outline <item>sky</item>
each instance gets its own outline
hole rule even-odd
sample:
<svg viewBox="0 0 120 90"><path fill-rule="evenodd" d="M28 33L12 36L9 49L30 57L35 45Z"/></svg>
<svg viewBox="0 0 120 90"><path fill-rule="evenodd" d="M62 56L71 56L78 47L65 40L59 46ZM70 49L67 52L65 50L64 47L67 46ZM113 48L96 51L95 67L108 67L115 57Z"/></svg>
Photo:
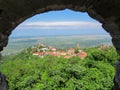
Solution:
<svg viewBox="0 0 120 90"><path fill-rule="evenodd" d="M17 27L15 29L12 33L11 37L32 36L46 36L63 35L93 35L104 34L108 34L101 26L101 24L97 21L89 17L87 13L77 12L71 10L65 9L67 10L57 11L52 11L40 14L38 14L30 18L29 18L22 23Z"/></svg>

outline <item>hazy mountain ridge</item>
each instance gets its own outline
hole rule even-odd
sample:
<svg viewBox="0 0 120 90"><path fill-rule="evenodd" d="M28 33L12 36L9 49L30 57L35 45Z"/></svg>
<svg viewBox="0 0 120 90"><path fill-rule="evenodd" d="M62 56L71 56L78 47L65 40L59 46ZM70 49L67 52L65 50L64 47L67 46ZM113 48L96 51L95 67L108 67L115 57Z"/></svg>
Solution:
<svg viewBox="0 0 120 90"><path fill-rule="evenodd" d="M24 49L30 47L31 47L38 44L38 43L42 43L47 45L49 46L53 46L57 48L64 48L62 49L72 47L74 47L72 48L76 47L77 44L80 44L80 47L83 48L94 47L99 45L106 44L112 45L110 36L106 35L83 35L79 36L75 35L76 36L52 36L36 37L38 36L34 37L13 37L9 39L9 42L7 47L5 49L4 47L3 55L6 55L19 52Z"/></svg>

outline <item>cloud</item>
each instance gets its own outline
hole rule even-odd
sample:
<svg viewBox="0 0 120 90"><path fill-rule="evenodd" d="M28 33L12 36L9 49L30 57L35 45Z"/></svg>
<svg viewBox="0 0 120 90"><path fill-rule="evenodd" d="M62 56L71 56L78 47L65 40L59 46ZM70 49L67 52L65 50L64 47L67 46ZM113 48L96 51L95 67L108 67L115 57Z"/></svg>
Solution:
<svg viewBox="0 0 120 90"><path fill-rule="evenodd" d="M97 22L83 21L60 21L62 22L59 21L57 22L30 22L24 23L22 24L22 28L32 29L30 28L35 29L84 29L82 28L86 29L93 28L93 29L97 28L101 26L101 24Z"/></svg>
<svg viewBox="0 0 120 90"><path fill-rule="evenodd" d="M90 26L95 27L99 25L99 23L93 22L77 21L65 21L63 22L30 22L25 24L25 26L36 26L49 27L63 26Z"/></svg>

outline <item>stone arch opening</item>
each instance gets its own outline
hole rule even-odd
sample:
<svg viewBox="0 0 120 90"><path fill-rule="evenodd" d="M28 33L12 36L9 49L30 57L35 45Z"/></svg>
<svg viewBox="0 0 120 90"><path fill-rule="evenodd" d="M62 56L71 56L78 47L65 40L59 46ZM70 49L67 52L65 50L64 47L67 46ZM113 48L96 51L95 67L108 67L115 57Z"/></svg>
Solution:
<svg viewBox="0 0 120 90"><path fill-rule="evenodd" d="M120 55L120 22L119 24L120 17L120 13L118 12L120 8L120 1L116 0L115 1L111 0L107 1L109 0L100 1L100 0L93 1L95 0L75 0L77 1L71 0L51 0L43 1L45 0L38 1L40 0L32 0L28 1L22 0L19 2L16 0L10 1L12 0L7 1L1 0L0 3L0 8L3 8L1 9L0 10L0 51L2 51L4 46L6 46L8 42L8 38L11 33L12 30L18 25L26 19L38 13L49 12L47 11L57 10L70 9L75 11L86 12L94 19L98 20L101 24L102 22L102 27L108 32L109 32L112 37L112 41L119 55ZM120 86L120 82L119 78L120 78L119 74L120 70L119 71L120 65L120 63L117 64L117 69L115 79L115 86L116 84L115 90L118 90Z"/></svg>

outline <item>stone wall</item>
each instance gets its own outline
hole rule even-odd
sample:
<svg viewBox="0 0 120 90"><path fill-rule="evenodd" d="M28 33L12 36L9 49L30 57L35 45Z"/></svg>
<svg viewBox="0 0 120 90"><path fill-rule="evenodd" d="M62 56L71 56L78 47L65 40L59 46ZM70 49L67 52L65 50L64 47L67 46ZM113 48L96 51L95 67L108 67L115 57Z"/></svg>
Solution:
<svg viewBox="0 0 120 90"><path fill-rule="evenodd" d="M17 26L22 22L32 16L38 14L54 10L59 10L70 9L75 11L86 12L88 13L90 17L97 20L101 23L102 23L102 27L112 36L112 41L114 46L115 46L118 53L120 56L120 11L119 13L120 7L120 0L0 0L0 50L1 52L6 45L7 45L9 36L16 26ZM117 83L115 87L114 86L114 90L119 90L115 88L119 88L120 84L120 80L119 71L120 65L118 61L116 72L115 83Z"/></svg>
<svg viewBox="0 0 120 90"><path fill-rule="evenodd" d="M0 73L0 90L8 90L8 83L7 83L5 75L4 75Z"/></svg>

